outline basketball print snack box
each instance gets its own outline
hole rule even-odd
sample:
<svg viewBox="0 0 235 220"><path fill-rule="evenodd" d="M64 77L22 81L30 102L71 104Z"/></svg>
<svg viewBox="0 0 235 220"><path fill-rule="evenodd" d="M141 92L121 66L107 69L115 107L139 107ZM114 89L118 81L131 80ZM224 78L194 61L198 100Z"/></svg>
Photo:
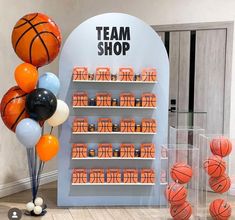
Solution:
<svg viewBox="0 0 235 220"><path fill-rule="evenodd" d="M107 183L121 183L121 170L119 169L107 169Z"/></svg>
<svg viewBox="0 0 235 220"><path fill-rule="evenodd" d="M77 92L73 94L72 102L73 106L88 106L88 96L87 92Z"/></svg>
<svg viewBox="0 0 235 220"><path fill-rule="evenodd" d="M142 106L145 107L156 107L156 95L152 93L143 93L142 96L142 100L141 98L142 102Z"/></svg>
<svg viewBox="0 0 235 220"><path fill-rule="evenodd" d="M120 123L120 131L123 132L135 132L135 120L133 119L122 119Z"/></svg>
<svg viewBox="0 0 235 220"><path fill-rule="evenodd" d="M124 169L123 172L123 182L126 183L138 183L138 169Z"/></svg>
<svg viewBox="0 0 235 220"><path fill-rule="evenodd" d="M72 183L87 183L87 173L86 169L81 169L75 168L74 170L73 168L72 177Z"/></svg>
<svg viewBox="0 0 235 220"><path fill-rule="evenodd" d="M135 150L134 144L124 143L120 145L120 157L129 158L134 158Z"/></svg>
<svg viewBox="0 0 235 220"><path fill-rule="evenodd" d="M99 118L98 121L98 132L112 132L112 119L110 118Z"/></svg>
<svg viewBox="0 0 235 220"><path fill-rule="evenodd" d="M142 76L142 81L156 81L157 79L157 72L155 68L144 68L142 71L141 78Z"/></svg>
<svg viewBox="0 0 235 220"><path fill-rule="evenodd" d="M157 127L156 120L154 119L142 119L142 132L147 133L156 133Z"/></svg>
<svg viewBox="0 0 235 220"><path fill-rule="evenodd" d="M140 147L140 154L141 158L154 158L155 156L155 144L151 143L142 143Z"/></svg>
<svg viewBox="0 0 235 220"><path fill-rule="evenodd" d="M119 80L122 81L134 81L134 73L133 68L129 67L125 67L127 68L121 67L123 68L119 68Z"/></svg>
<svg viewBox="0 0 235 220"><path fill-rule="evenodd" d="M111 158L112 156L112 144L110 143L100 143L102 144L98 144L98 157L101 158Z"/></svg>
<svg viewBox="0 0 235 220"><path fill-rule="evenodd" d="M101 81L110 81L111 79L111 75L110 68L108 67L97 67L96 70L96 74L95 76L96 80Z"/></svg>
<svg viewBox="0 0 235 220"><path fill-rule="evenodd" d="M88 119L86 118L75 118L73 122L73 129L72 127L73 132L88 132Z"/></svg>
<svg viewBox="0 0 235 220"><path fill-rule="evenodd" d="M88 68L86 67L74 67L73 72L73 80L88 80Z"/></svg>
<svg viewBox="0 0 235 220"><path fill-rule="evenodd" d="M97 93L96 96L96 105L99 106L111 106L111 94L109 93L104 92L106 93Z"/></svg>
<svg viewBox="0 0 235 220"><path fill-rule="evenodd" d="M134 107L135 105L135 97L133 93L121 93L120 96L120 106L125 106Z"/></svg>
<svg viewBox="0 0 235 220"><path fill-rule="evenodd" d="M72 158L86 158L87 156L87 151L88 147L87 144L83 143L76 143L72 145Z"/></svg>
<svg viewBox="0 0 235 220"><path fill-rule="evenodd" d="M153 169L141 169L141 183L155 183L155 173Z"/></svg>
<svg viewBox="0 0 235 220"><path fill-rule="evenodd" d="M104 169L90 169L90 183L104 183L105 178L104 177Z"/></svg>

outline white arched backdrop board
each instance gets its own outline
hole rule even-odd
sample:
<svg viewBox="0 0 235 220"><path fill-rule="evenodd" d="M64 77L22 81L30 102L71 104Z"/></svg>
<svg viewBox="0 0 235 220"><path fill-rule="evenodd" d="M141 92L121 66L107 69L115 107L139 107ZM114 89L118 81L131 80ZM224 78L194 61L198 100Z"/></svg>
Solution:
<svg viewBox="0 0 235 220"><path fill-rule="evenodd" d="M65 100L68 105L71 106L71 97L74 91L89 91L89 96L94 96L97 91L110 91L114 97L118 97L119 91L130 91L135 93L136 97L140 97L143 92L152 92L157 94L157 110L117 109L103 109L89 110L79 109L75 110L70 107L70 116L66 123L61 126L60 133L60 139L61 147L59 155L58 168L58 206L65 206L113 205L159 205L161 196L163 196L164 187L160 185L160 146L167 143L168 125L168 104L169 82L169 66L168 57L164 46L160 38L152 28L137 18L126 14L114 13L109 13L96 16L87 20L77 27L70 35L66 41L61 53L59 65L59 76L61 83L61 87L60 99ZM156 173L156 184L153 186L71 186L71 176L72 168L82 168L154 168ZM87 142L89 146L94 147L99 143L103 142L112 142L114 146L123 142L130 142L139 145L144 142L152 142L156 143L156 160L81 160L71 161L71 144L77 142ZM143 118L155 118L157 121L157 135L72 135L71 126L74 116L88 116L90 124L97 121L97 118L105 116L113 118L113 122L117 122L121 118L135 118L138 123ZM95 68L101 66L110 66L112 73L117 73L119 67L133 67L136 74L140 73L142 68L147 67L153 67L157 69L158 75L158 83L152 84L144 84L138 83L132 84L112 83L72 83L72 71L74 66L87 66L90 72L95 72ZM96 26L117 27L130 27L130 48L125 55L99 56L97 46L98 42Z"/></svg>

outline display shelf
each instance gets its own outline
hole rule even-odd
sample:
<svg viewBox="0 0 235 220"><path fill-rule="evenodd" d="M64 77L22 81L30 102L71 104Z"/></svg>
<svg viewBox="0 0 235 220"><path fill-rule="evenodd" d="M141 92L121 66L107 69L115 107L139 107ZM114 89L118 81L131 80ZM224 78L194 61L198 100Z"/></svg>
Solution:
<svg viewBox="0 0 235 220"><path fill-rule="evenodd" d="M144 158L138 157L130 158L122 157L124 158L120 157L115 157L107 158L91 157L88 157L84 158L72 158L72 160L155 160L155 158Z"/></svg>
<svg viewBox="0 0 235 220"><path fill-rule="evenodd" d="M153 84L153 85L158 82L156 81L103 81L99 80L101 81L93 80L73 80L73 82L80 83L111 83L116 84L114 83L121 84Z"/></svg>
<svg viewBox="0 0 235 220"><path fill-rule="evenodd" d="M106 134L111 135L154 135L157 133L137 132L72 132L72 134L77 135L108 135Z"/></svg>
<svg viewBox="0 0 235 220"><path fill-rule="evenodd" d="M155 183L72 183L72 186L151 186L155 185Z"/></svg>
<svg viewBox="0 0 235 220"><path fill-rule="evenodd" d="M124 107L118 106L73 106L73 108L78 109L135 109L148 110L152 110L150 109L154 110L157 108L155 107L134 107L122 106Z"/></svg>

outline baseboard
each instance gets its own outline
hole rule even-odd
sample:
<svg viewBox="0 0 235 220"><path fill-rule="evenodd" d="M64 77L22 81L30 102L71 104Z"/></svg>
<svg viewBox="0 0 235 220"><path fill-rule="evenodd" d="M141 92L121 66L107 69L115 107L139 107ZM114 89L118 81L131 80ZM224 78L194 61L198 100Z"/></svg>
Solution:
<svg viewBox="0 0 235 220"><path fill-rule="evenodd" d="M29 176L28 178L21 179L16 181L5 184L0 185L0 198L22 191L26 190L31 188L30 180ZM55 170L50 172L44 173L41 176L41 181L40 183L41 185L52 182L57 180L58 172L59 171Z"/></svg>

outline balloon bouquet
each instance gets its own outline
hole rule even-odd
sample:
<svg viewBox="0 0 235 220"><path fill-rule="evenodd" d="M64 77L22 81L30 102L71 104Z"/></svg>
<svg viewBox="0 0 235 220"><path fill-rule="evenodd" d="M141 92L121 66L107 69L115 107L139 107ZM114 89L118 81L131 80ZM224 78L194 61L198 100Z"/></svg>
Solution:
<svg viewBox="0 0 235 220"><path fill-rule="evenodd" d="M19 58L25 62L16 67L15 72L15 79L18 86L14 86L8 90L1 100L1 116L4 123L11 131L15 132L18 139L25 147L27 152L28 165L32 189L32 201L26 205L28 215L44 215L46 212L46 205L43 207L43 200L37 196L40 183L40 178L45 162L49 161L58 153L59 147L59 141L52 133L53 127L60 125L68 118L69 112L69 108L65 102L56 98L58 94L60 86L60 82L55 74L48 72L39 76L38 68L51 62L55 59L59 52L61 44L61 35L59 27L46 15L39 13L33 13L23 16L16 24L12 32L12 44L15 51ZM47 122L51 127L50 133L44 134L44 123Z"/></svg>

